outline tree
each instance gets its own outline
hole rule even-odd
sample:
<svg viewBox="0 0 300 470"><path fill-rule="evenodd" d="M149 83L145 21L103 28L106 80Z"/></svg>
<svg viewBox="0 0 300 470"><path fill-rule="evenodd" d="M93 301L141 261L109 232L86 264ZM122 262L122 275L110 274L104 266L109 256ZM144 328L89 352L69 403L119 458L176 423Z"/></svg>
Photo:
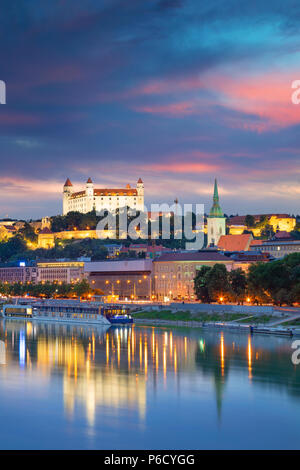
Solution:
<svg viewBox="0 0 300 470"><path fill-rule="evenodd" d="M272 303L280 305L287 303L294 303L299 301L300 269L300 253L294 253L287 256L282 259L267 263L258 263L250 266L247 278L249 291L253 299L258 303Z"/></svg>
<svg viewBox="0 0 300 470"><path fill-rule="evenodd" d="M268 294L265 289L264 280L265 282L266 272L265 263L255 263L250 266L248 272L247 278L249 294L251 297L253 302L259 304L266 303L270 301Z"/></svg>
<svg viewBox="0 0 300 470"><path fill-rule="evenodd" d="M195 293L198 299L205 303L209 303L212 301L219 301L220 298L224 298L224 300L230 296L230 286L228 273L225 264L216 264L212 267L204 266L198 271L194 280L194 285Z"/></svg>
<svg viewBox="0 0 300 470"><path fill-rule="evenodd" d="M196 276L194 280L194 289L197 299L202 301L204 303L210 303L211 299L209 295L207 283L207 276L210 271L212 268L204 265L196 272Z"/></svg>
<svg viewBox="0 0 300 470"><path fill-rule="evenodd" d="M261 236L267 238L271 238L274 234L273 226L268 224L267 223L261 231Z"/></svg>
<svg viewBox="0 0 300 470"><path fill-rule="evenodd" d="M245 219L245 223L247 227L253 227L255 224L255 220L253 216L254 215L246 215Z"/></svg>
<svg viewBox="0 0 300 470"><path fill-rule="evenodd" d="M19 234L23 237L25 241L30 241L28 242L36 243L37 241L37 235L34 230L32 226L27 222L25 222L23 228L22 227L19 231Z"/></svg>
<svg viewBox="0 0 300 470"><path fill-rule="evenodd" d="M87 280L83 279L82 281L75 284L73 288L73 292L80 298L82 297L86 297L87 295L92 293L92 291Z"/></svg>
<svg viewBox="0 0 300 470"><path fill-rule="evenodd" d="M26 251L26 245L24 241L21 237L17 235L17 236L10 238L7 242L1 243L0 244L0 258L2 262L5 262L9 260L14 257L18 256Z"/></svg>
<svg viewBox="0 0 300 470"><path fill-rule="evenodd" d="M229 279L231 290L232 299L237 302L239 303L243 303L246 294L247 284L247 280L244 271L240 268L232 270L229 274Z"/></svg>
<svg viewBox="0 0 300 470"><path fill-rule="evenodd" d="M224 300L230 296L230 290L229 275L225 265L223 264L215 264L212 268L207 274L206 279L207 277L207 285L209 296L213 301L219 301L222 297Z"/></svg>

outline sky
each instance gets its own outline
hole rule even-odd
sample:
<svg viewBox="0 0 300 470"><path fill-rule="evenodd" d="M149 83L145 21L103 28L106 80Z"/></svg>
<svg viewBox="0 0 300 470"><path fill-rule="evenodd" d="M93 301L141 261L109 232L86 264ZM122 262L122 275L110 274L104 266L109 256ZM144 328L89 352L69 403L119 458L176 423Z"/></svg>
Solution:
<svg viewBox="0 0 300 470"><path fill-rule="evenodd" d="M172 203L176 197L180 203L203 203L207 213L212 203L214 177L218 179L221 207L226 214L285 212L299 215L300 182L300 106L292 103L292 82L300 78L300 3L295 0L253 0L247 3L236 0L212 0L205 2L194 0L32 0L1 0L0 25L0 79L6 82L6 104L0 104L0 217L35 218L62 213L62 185L68 176L76 189L82 190L88 177L92 177L96 187L124 187L129 182L133 187L140 176L145 181L145 203Z"/></svg>

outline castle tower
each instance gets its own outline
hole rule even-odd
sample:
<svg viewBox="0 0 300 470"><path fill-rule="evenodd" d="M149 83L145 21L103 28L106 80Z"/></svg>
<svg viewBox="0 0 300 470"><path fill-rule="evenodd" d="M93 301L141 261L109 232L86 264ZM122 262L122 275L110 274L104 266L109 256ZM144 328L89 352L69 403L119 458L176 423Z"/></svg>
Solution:
<svg viewBox="0 0 300 470"><path fill-rule="evenodd" d="M213 204L212 209L211 207L210 213L207 219L207 246L213 245L217 246L220 236L226 234L226 220L220 206L219 201L218 189L217 180L215 179L214 187Z"/></svg>
<svg viewBox="0 0 300 470"><path fill-rule="evenodd" d="M63 187L63 215L66 215L69 211L69 198L71 195L73 191L73 186L69 178L68 177Z"/></svg>
<svg viewBox="0 0 300 470"><path fill-rule="evenodd" d="M86 183L86 187L85 191L86 195L86 212L89 212L93 210L94 205L93 201L94 193L94 186L92 181L89 177Z"/></svg>
<svg viewBox="0 0 300 470"><path fill-rule="evenodd" d="M144 211L144 184L141 178L140 177L137 183L137 210L142 211Z"/></svg>

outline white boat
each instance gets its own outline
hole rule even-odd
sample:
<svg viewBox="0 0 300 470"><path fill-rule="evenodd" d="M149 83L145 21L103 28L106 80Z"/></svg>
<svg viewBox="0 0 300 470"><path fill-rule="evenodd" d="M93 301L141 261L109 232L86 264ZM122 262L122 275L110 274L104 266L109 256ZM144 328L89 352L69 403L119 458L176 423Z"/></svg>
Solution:
<svg viewBox="0 0 300 470"><path fill-rule="evenodd" d="M74 303L62 302L40 301L42 302L34 302L30 304L7 304L3 306L2 315L5 318L16 318L29 320L33 320L51 321L69 323L78 323L95 324L105 326L110 326L111 324L107 318L103 315L101 306L88 304L79 302Z"/></svg>

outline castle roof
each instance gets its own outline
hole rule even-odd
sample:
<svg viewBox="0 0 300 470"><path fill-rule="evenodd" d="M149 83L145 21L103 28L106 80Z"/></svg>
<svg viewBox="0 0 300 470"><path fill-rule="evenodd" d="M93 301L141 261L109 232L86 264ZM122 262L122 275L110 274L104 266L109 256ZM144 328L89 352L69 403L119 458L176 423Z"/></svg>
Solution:
<svg viewBox="0 0 300 470"><path fill-rule="evenodd" d="M137 196L137 190L132 188L113 189L107 188L103 188L105 189L99 188L101 189L94 189L94 196ZM70 199L76 199L76 198L84 196L86 194L84 189L84 191L74 192L70 197Z"/></svg>
<svg viewBox="0 0 300 470"><path fill-rule="evenodd" d="M64 186L64 187L68 186L70 186L68 187L73 186L69 178L67 178L65 183Z"/></svg>
<svg viewBox="0 0 300 470"><path fill-rule="evenodd" d="M91 178L89 177L87 181L87 184L91 184L92 182Z"/></svg>
<svg viewBox="0 0 300 470"><path fill-rule="evenodd" d="M71 194L70 198L73 199L78 197L83 196L86 194L85 190L82 191L76 192L75 192Z"/></svg>
<svg viewBox="0 0 300 470"><path fill-rule="evenodd" d="M94 191L94 195L97 196L106 196L110 195L115 196L136 196L137 194L137 190L132 188L126 188L114 189L116 188L110 189L106 189L99 188L101 189L95 189Z"/></svg>
<svg viewBox="0 0 300 470"><path fill-rule="evenodd" d="M138 183L141 184L143 183L142 179L140 178L139 177Z"/></svg>

